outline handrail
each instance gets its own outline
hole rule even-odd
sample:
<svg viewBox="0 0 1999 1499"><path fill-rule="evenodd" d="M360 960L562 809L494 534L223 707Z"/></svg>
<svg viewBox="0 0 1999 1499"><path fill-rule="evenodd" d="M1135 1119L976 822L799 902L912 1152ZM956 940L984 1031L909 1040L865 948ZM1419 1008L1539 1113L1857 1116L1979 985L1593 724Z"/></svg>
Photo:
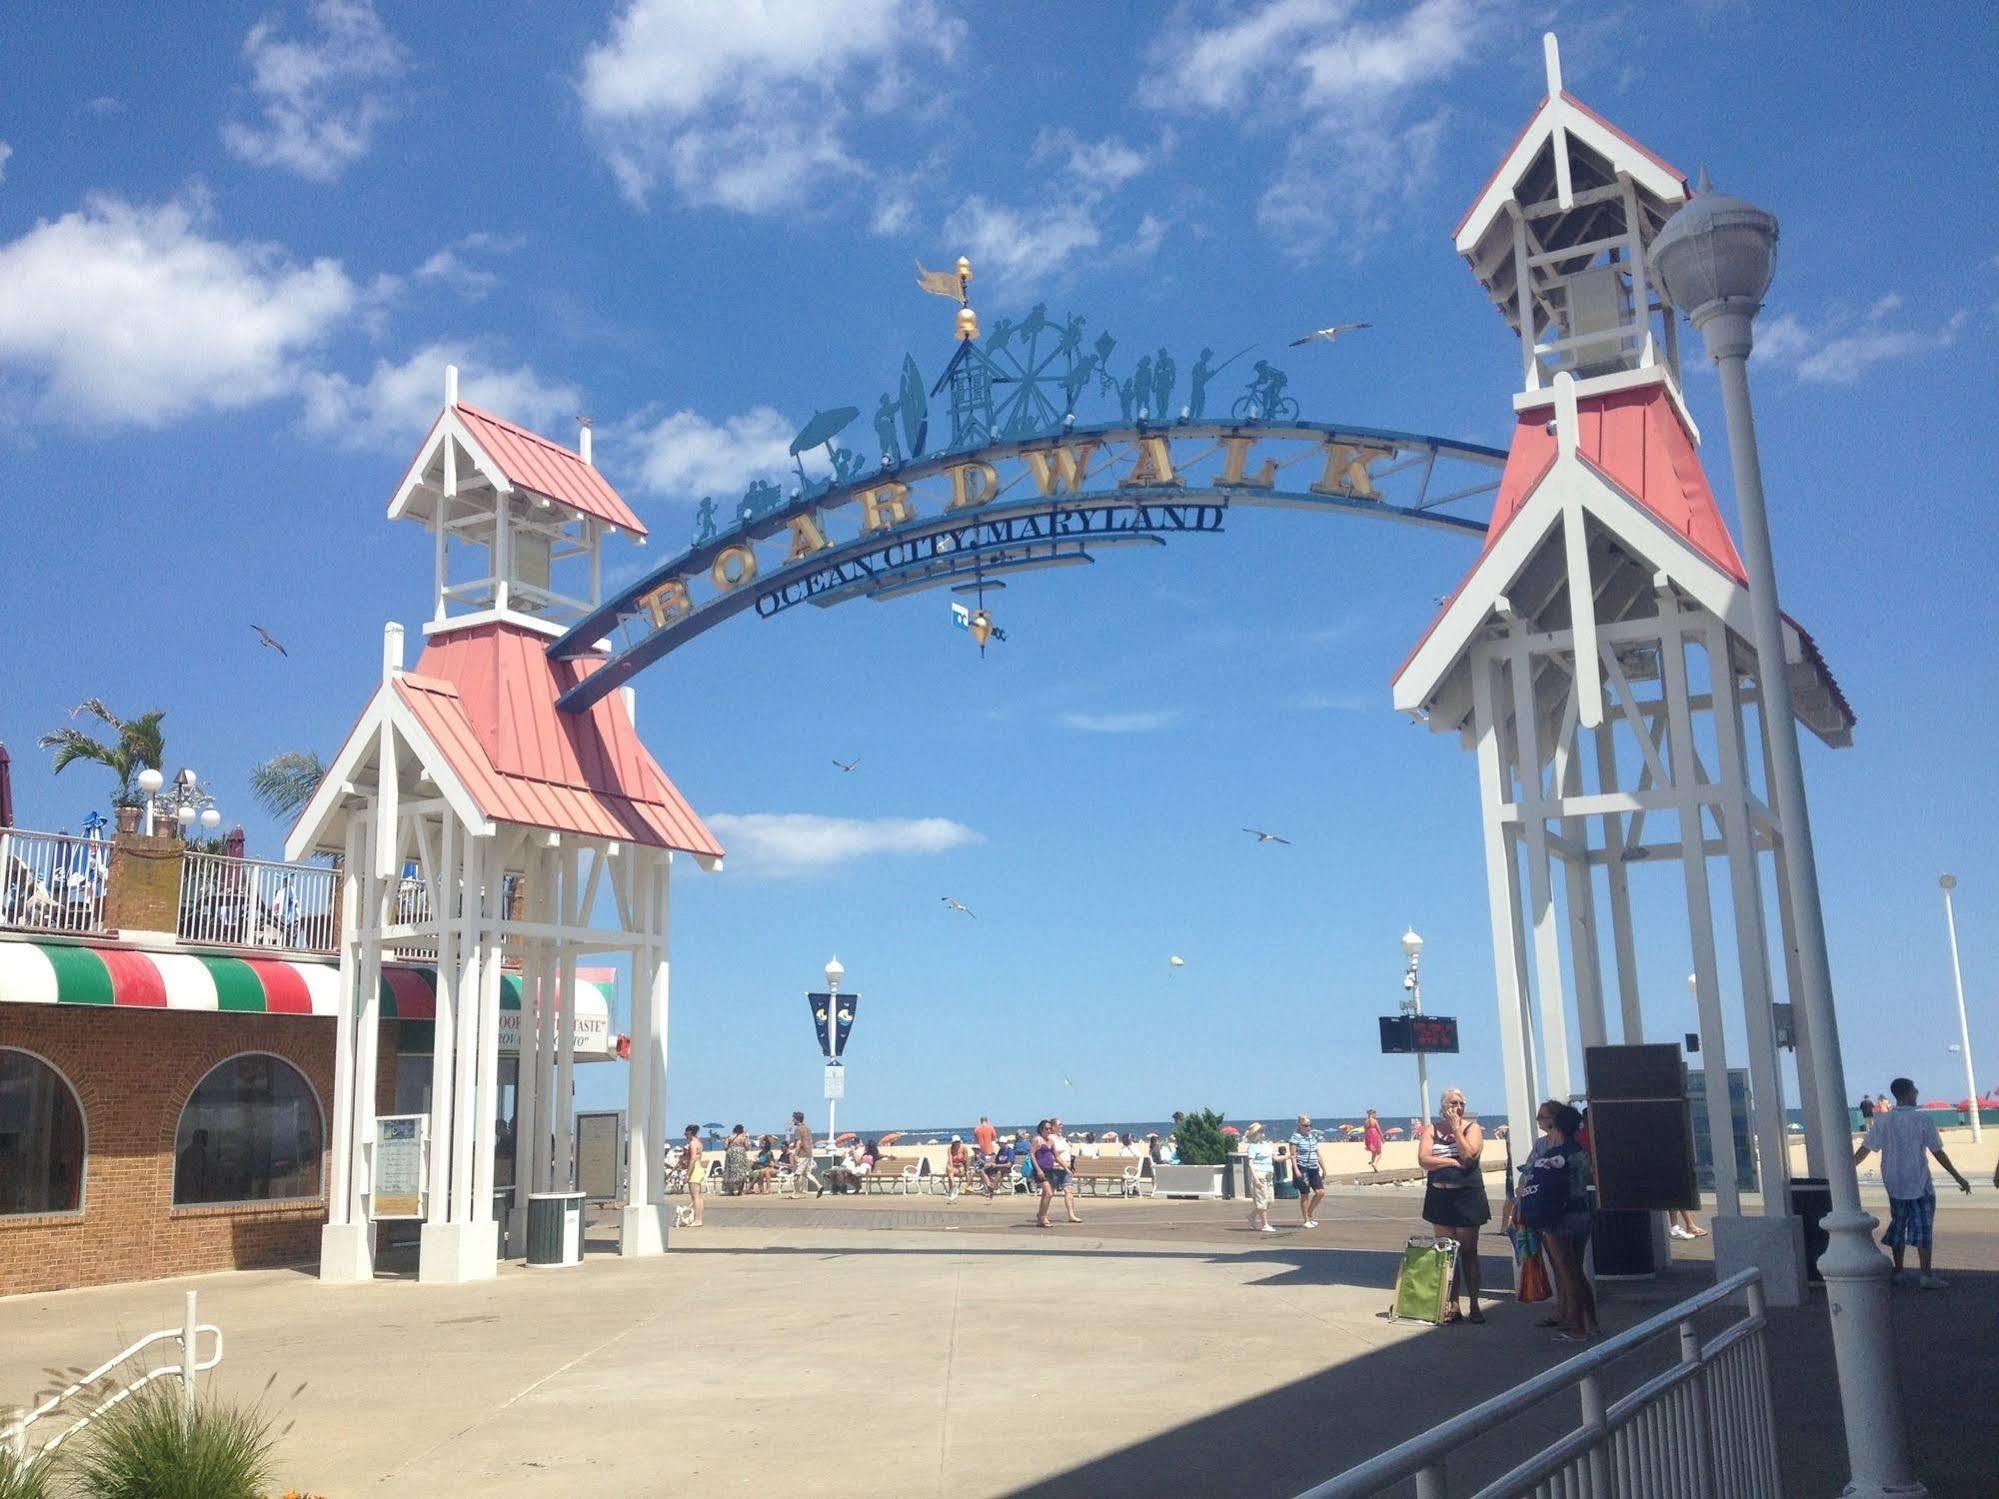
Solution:
<svg viewBox="0 0 1999 1499"><path fill-rule="evenodd" d="M195 1409L196 1375L215 1368L223 1358L223 1336L218 1326L196 1322L197 1292L185 1292L183 1326L156 1331L136 1342L0 1430L0 1440L10 1446L16 1459L26 1459L28 1429L37 1421L55 1412L65 1401L92 1388L105 1375L157 1342L176 1341L182 1350L179 1362L153 1368L120 1389L39 1449L49 1453L88 1424L158 1378L177 1376L182 1380L184 1410L191 1419ZM205 1361L198 1356L199 1337L205 1333L214 1336L213 1355Z"/></svg>
<svg viewBox="0 0 1999 1499"><path fill-rule="evenodd" d="M1361 1499L1401 1480L1418 1475L1420 1499L1444 1493L1420 1481L1425 1469L1434 1469L1446 1455L1554 1395L1564 1393L1663 1334L1688 1323L1694 1315L1753 1288L1752 1302L1760 1302L1761 1270L1751 1267L1727 1277L1708 1289L1406 1441L1298 1495L1296 1499ZM1665 1389L1684 1381L1691 1371L1683 1363L1619 1403L1606 1414L1606 1425L1615 1425L1619 1416L1627 1418L1661 1380ZM1531 1469L1542 1469L1556 1450L1550 1447L1507 1476L1508 1480ZM1761 1327L1761 1307L1752 1305L1754 1325ZM1484 1492L1505 1492L1497 1483ZM1715 1339L1717 1353L1727 1334Z"/></svg>
<svg viewBox="0 0 1999 1499"><path fill-rule="evenodd" d="M285 863L189 850L185 851L177 936L190 943L327 953L336 950L335 871L327 866Z"/></svg>

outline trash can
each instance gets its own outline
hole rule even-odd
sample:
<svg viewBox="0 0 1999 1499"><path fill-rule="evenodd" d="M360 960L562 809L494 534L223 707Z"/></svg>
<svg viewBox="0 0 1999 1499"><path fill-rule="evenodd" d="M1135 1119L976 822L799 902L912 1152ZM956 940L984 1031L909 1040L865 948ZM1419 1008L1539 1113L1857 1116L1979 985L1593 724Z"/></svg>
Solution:
<svg viewBox="0 0 1999 1499"><path fill-rule="evenodd" d="M1808 1283L1823 1284L1823 1276L1818 1266L1819 1257L1829 1245L1829 1234L1822 1224L1831 1209L1831 1195L1827 1178L1794 1178L1790 1184L1790 1210L1801 1218L1807 1270Z"/></svg>
<svg viewBox="0 0 1999 1499"><path fill-rule="evenodd" d="M580 1263L582 1247L582 1216L585 1194L573 1193L537 1193L529 1195L526 1231L526 1264L538 1267L574 1265Z"/></svg>
<svg viewBox="0 0 1999 1499"><path fill-rule="evenodd" d="M1221 1179L1223 1200L1233 1200L1240 1195L1246 1197L1250 1194L1247 1182L1247 1156L1244 1152L1227 1152Z"/></svg>
<svg viewBox="0 0 1999 1499"><path fill-rule="evenodd" d="M1299 1181L1293 1170L1290 1156L1277 1157L1274 1166L1274 1197L1285 1199L1297 1199L1300 1195Z"/></svg>
<svg viewBox="0 0 1999 1499"><path fill-rule="evenodd" d="M1653 1254L1651 1212L1643 1210L1609 1210L1595 1213L1591 1242L1594 1268L1598 1279L1633 1279L1650 1278L1658 1273Z"/></svg>
<svg viewBox="0 0 1999 1499"><path fill-rule="evenodd" d="M501 1259L509 1258L508 1247L513 1196L515 1189L511 1186L493 1188L493 1218L496 1225L497 1253Z"/></svg>

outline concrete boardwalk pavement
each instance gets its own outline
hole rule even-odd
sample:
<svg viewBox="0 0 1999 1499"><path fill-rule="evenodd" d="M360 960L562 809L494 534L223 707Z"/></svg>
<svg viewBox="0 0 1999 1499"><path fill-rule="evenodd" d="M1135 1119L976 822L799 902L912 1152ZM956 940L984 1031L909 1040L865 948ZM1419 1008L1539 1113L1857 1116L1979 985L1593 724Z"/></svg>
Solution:
<svg viewBox="0 0 1999 1499"><path fill-rule="evenodd" d="M1294 1205L1278 1203L1279 1235L1251 1235L1233 1203L1083 1201L1083 1225L1037 1231L1023 1201L710 1199L706 1228L680 1231L665 1258L627 1263L600 1252L571 1270L508 1269L484 1286L424 1287L406 1279L332 1287L299 1272L260 1272L0 1300L0 1401L17 1402L50 1382L44 1371L98 1360L140 1333L178 1323L181 1292L199 1289L202 1318L224 1328L228 1353L214 1383L228 1398L262 1401L279 1419L279 1485L321 1494L633 1495L1287 1495L1573 1353L1528 1325L1538 1311L1500 1300L1487 1326L1432 1329L1385 1320L1398 1249L1415 1226L1416 1196L1376 1188L1329 1198L1318 1231L1297 1229ZM1898 1331L1926 1477L1937 1495L1982 1493L1972 1432L1988 1424L1976 1387L1939 1369L1951 1345L1982 1362L1990 1342L1997 1275L1964 1273L1947 1292L1898 1296ZM1775 1317L1773 1352L1787 1477L1795 1494L1834 1493L1844 1478L1822 1303ZM1945 1207L1939 1265L1955 1271L1999 1269L1999 1213ZM1525 1425L1462 1454L1461 1473L1493 1472L1574 1423L1573 1402L1554 1401ZM1706 1267L1688 1263L1669 1276L1612 1291L1603 1320L1614 1332L1699 1289ZM1620 1382L1634 1383L1675 1353L1670 1338ZM1504 1259L1487 1259L1489 1278L1504 1282Z"/></svg>

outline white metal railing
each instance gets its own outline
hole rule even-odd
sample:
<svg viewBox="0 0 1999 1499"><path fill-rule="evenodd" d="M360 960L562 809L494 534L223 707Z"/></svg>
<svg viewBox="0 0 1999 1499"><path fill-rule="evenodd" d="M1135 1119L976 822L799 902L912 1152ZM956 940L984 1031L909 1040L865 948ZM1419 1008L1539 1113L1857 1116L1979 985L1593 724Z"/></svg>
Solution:
<svg viewBox="0 0 1999 1499"><path fill-rule="evenodd" d="M181 1381L184 1411L191 1420L196 1408L196 1375L216 1368L223 1358L223 1340L219 1327L197 1322L197 1292L186 1291L182 1326L160 1330L140 1339L109 1360L0 1429L0 1441L10 1448L17 1460L27 1458L29 1429L34 1423L52 1415L70 1398L92 1392L112 1371L159 1342L176 1342L180 1351L178 1362L155 1367L119 1387L105 1400L42 1445L39 1451L47 1454L97 1418L155 1380L176 1375ZM213 1356L201 1360L197 1345L202 1334L213 1335Z"/></svg>
<svg viewBox="0 0 1999 1499"><path fill-rule="evenodd" d="M103 840L8 828L0 830L0 925L58 932L94 933L103 932L103 913L111 846Z"/></svg>
<svg viewBox="0 0 1999 1499"><path fill-rule="evenodd" d="M337 938L334 910L335 871L329 867L280 863L189 851L184 856L177 935L186 942L313 952L333 952Z"/></svg>
<svg viewBox="0 0 1999 1499"><path fill-rule="evenodd" d="M406 874L400 881L396 891L394 922L399 925L425 923L433 919L429 884L423 878ZM432 936L401 939L394 944L394 951L399 958L434 960L438 953L437 938Z"/></svg>
<svg viewBox="0 0 1999 1499"><path fill-rule="evenodd" d="M1572 1391L1579 1397L1582 1425L1475 1492L1475 1499L1624 1499L1770 1499L1781 1494L1765 1330L1767 1325L1760 1271L1752 1267L1577 1356L1300 1495L1297 1499L1367 1499L1413 1477L1418 1499L1451 1499L1447 1460L1454 1451L1551 1397ZM1679 1337L1679 1360L1615 1402L1606 1403L1602 1376L1609 1366L1673 1332ZM1747 1293L1747 1313L1703 1344L1695 1325L1695 1317L1740 1292Z"/></svg>

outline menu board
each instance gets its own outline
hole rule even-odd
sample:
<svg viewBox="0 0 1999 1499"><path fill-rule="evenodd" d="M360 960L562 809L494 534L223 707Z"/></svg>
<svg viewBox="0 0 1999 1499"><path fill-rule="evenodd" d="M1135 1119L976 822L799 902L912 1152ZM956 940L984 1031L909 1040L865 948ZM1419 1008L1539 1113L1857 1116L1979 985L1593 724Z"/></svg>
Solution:
<svg viewBox="0 0 1999 1499"><path fill-rule="evenodd" d="M427 1115L378 1116L372 1155L370 1217L377 1220L422 1218L423 1210L422 1193Z"/></svg>
<svg viewBox="0 0 1999 1499"><path fill-rule="evenodd" d="M578 1190L590 1198L613 1201L622 1199L621 1148L624 1118L620 1111L578 1113L576 1117L577 1137L576 1149Z"/></svg>

